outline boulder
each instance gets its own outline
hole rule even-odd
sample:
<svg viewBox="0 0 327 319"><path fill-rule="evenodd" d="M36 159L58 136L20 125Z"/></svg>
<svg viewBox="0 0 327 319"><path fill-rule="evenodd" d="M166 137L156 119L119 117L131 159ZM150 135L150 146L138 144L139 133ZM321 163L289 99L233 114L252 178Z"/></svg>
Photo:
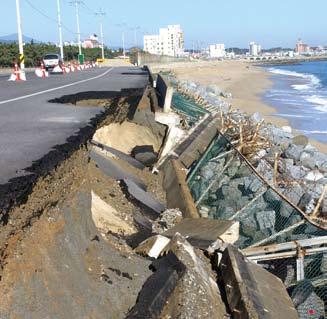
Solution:
<svg viewBox="0 0 327 319"><path fill-rule="evenodd" d="M284 154L286 158L290 158L296 161L299 161L300 159L301 154L303 150L303 146L299 146L294 144L290 144L288 148L284 151Z"/></svg>
<svg viewBox="0 0 327 319"><path fill-rule="evenodd" d="M301 198L299 203L298 206L299 208L308 213L312 212L315 207L315 202L313 197L309 193L305 193Z"/></svg>
<svg viewBox="0 0 327 319"><path fill-rule="evenodd" d="M316 162L312 153L305 151L303 151L300 156L300 162L302 165L311 169L314 169L316 165Z"/></svg>
<svg viewBox="0 0 327 319"><path fill-rule="evenodd" d="M260 179L252 175L244 178L244 187L246 191L250 191L254 193L255 193L260 189L262 188L263 184Z"/></svg>
<svg viewBox="0 0 327 319"><path fill-rule="evenodd" d="M286 133L292 134L292 128L289 126L284 126L280 128Z"/></svg>
<svg viewBox="0 0 327 319"><path fill-rule="evenodd" d="M257 172L261 174L265 179L268 183L272 183L273 179L273 169L267 162L262 160L262 162L261 160L256 168Z"/></svg>
<svg viewBox="0 0 327 319"><path fill-rule="evenodd" d="M263 119L263 118L260 113L257 112L253 114L250 117L250 121L251 121L256 124L262 121Z"/></svg>
<svg viewBox="0 0 327 319"><path fill-rule="evenodd" d="M309 140L306 136L302 135L297 135L299 136L295 136L292 140L292 143L296 145L305 147L308 144Z"/></svg>
<svg viewBox="0 0 327 319"><path fill-rule="evenodd" d="M255 217L258 223L260 230L267 229L274 229L276 220L276 215L275 211L271 210L269 211L262 211L255 214Z"/></svg>
<svg viewBox="0 0 327 319"><path fill-rule="evenodd" d="M287 162L284 162L285 166L284 164L283 170L286 176L293 178L298 180L303 178L306 174L308 170L308 169L305 168L301 166L293 165Z"/></svg>
<svg viewBox="0 0 327 319"><path fill-rule="evenodd" d="M314 171L312 171L305 175L305 180L315 182L320 180L324 178L324 175L318 171L316 170Z"/></svg>

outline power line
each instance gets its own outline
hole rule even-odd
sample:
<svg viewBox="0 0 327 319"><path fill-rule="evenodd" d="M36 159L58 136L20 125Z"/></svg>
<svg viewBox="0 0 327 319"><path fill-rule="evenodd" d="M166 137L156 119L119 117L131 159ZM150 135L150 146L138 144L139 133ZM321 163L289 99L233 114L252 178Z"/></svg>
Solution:
<svg viewBox="0 0 327 319"><path fill-rule="evenodd" d="M29 0L25 0L25 1L34 11L38 12L38 13L52 22L57 24L57 19L55 19L49 16L42 11L38 8L31 2ZM68 32L72 34L76 34L77 33L71 30L66 26L63 24L61 24L62 28L64 29Z"/></svg>

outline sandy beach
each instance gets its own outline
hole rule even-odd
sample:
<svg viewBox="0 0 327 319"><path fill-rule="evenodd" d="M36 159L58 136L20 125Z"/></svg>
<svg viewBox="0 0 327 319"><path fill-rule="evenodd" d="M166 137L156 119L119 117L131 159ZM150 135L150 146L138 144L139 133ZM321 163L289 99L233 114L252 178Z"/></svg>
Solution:
<svg viewBox="0 0 327 319"><path fill-rule="evenodd" d="M272 84L269 73L262 68L256 66L252 63L245 61L224 61L208 62L203 61L199 62L183 62L160 65L155 65L151 66L154 72L162 70L172 70L179 80L187 80L196 82L202 85L208 85L213 84L219 87L224 91L232 93L233 97L231 103L233 108L240 109L249 114L259 112L264 118L266 122L270 122L278 126L290 125L288 121L282 118L277 117L272 115L277 111L271 106L266 104L260 96L265 90L269 89ZM311 143L317 147L320 151L327 152L327 145L311 139Z"/></svg>

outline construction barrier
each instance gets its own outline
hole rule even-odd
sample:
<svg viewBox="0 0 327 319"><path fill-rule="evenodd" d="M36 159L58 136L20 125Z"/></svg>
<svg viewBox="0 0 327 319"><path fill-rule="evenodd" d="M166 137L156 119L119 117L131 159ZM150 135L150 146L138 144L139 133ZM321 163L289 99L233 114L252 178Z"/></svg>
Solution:
<svg viewBox="0 0 327 319"><path fill-rule="evenodd" d="M10 81L26 81L26 76L24 71L21 71L17 63L14 64L14 69L12 74L11 74L9 79L7 80Z"/></svg>

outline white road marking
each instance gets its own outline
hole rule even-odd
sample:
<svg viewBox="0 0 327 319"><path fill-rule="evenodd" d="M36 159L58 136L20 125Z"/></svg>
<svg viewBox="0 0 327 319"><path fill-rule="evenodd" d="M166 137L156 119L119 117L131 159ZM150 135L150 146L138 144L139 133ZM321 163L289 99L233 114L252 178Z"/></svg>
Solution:
<svg viewBox="0 0 327 319"><path fill-rule="evenodd" d="M114 69L112 68L110 68L103 73L94 77L87 79L82 80L68 84L62 86L41 91L26 95L11 99L3 101L0 101L0 105L8 103L25 99L36 96L51 92L65 88L76 85L94 80L102 77L106 75L111 71Z"/></svg>

